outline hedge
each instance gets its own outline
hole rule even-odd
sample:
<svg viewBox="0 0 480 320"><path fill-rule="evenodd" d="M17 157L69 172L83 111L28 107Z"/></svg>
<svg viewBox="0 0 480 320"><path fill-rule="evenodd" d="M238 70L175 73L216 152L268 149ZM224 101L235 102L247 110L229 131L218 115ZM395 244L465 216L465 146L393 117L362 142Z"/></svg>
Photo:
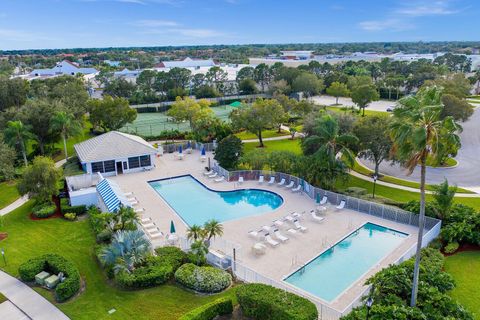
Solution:
<svg viewBox="0 0 480 320"><path fill-rule="evenodd" d="M181 266L175 273L175 277L176 281L188 288L192 289L199 292L208 293L212 293L219 292L227 288L231 284L232 280L231 275L225 271L209 266L197 266L191 263L188 263Z"/></svg>
<svg viewBox="0 0 480 320"><path fill-rule="evenodd" d="M160 260L168 261L173 267L175 271L183 264L188 261L187 260L187 254L179 248L177 247L170 246L167 246L163 247L156 248L155 251Z"/></svg>
<svg viewBox="0 0 480 320"><path fill-rule="evenodd" d="M31 282L35 281L35 275L43 271L58 275L58 273L63 272L65 279L63 282L58 284L55 289L55 297L56 301L61 302L65 301L75 295L80 289L80 273L74 264L58 254L46 254L29 260L20 265L19 269L19 273L22 280L27 282Z"/></svg>
<svg viewBox="0 0 480 320"><path fill-rule="evenodd" d="M86 213L87 209L85 205L79 205L75 206L62 206L61 210L63 214L68 213L75 213L77 216Z"/></svg>
<svg viewBox="0 0 480 320"><path fill-rule="evenodd" d="M40 218L46 218L51 216L55 214L56 210L56 205L52 203L46 203L40 204L33 207L32 212L35 217Z"/></svg>
<svg viewBox="0 0 480 320"><path fill-rule="evenodd" d="M211 320L220 315L225 315L233 313L233 302L231 297L222 297L210 303L201 306L191 311L179 318L179 320Z"/></svg>
<svg viewBox="0 0 480 320"><path fill-rule="evenodd" d="M274 287L262 284L245 284L237 288L236 293L239 303L244 315L253 319L262 320L314 320L318 319L318 312L316 307L313 303L306 299L291 293L279 289Z"/></svg>

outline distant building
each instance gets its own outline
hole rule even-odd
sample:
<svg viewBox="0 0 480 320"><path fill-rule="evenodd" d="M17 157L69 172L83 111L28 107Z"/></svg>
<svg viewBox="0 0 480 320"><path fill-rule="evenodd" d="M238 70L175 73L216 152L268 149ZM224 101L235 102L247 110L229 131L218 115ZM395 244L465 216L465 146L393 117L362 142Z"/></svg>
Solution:
<svg viewBox="0 0 480 320"><path fill-rule="evenodd" d="M126 68L124 68L124 69L120 71L114 72L114 77L119 78L125 78L128 80L133 79L134 81L143 70L130 70Z"/></svg>
<svg viewBox="0 0 480 320"><path fill-rule="evenodd" d="M120 61L105 60L102 62L112 67L119 67L121 63Z"/></svg>
<svg viewBox="0 0 480 320"><path fill-rule="evenodd" d="M282 54L280 58L282 59L291 60L306 60L314 58L313 51L281 51Z"/></svg>
<svg viewBox="0 0 480 320"><path fill-rule="evenodd" d="M79 67L76 63L71 62L67 60L64 60L58 63L57 63L55 67L48 69L35 69L28 75L31 77L47 77L63 75L72 75L81 74L85 75L97 73L99 71L94 68L83 68Z"/></svg>
<svg viewBox="0 0 480 320"><path fill-rule="evenodd" d="M211 59L204 60L196 59L192 59L188 57L183 60L177 61L163 61L159 63L154 67L157 69L169 69L177 67L180 68L185 68L189 69L192 68L211 67L216 65L216 63Z"/></svg>

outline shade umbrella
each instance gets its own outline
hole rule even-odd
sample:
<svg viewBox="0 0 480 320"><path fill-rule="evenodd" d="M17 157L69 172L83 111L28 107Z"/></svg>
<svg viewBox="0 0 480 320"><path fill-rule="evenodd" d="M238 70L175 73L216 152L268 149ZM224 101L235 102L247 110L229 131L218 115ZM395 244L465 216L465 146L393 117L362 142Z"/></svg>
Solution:
<svg viewBox="0 0 480 320"><path fill-rule="evenodd" d="M316 203L319 204L321 200L320 197L320 193L317 193L316 198Z"/></svg>
<svg viewBox="0 0 480 320"><path fill-rule="evenodd" d="M201 151L201 155L204 156L206 155L206 151L204 146L203 146Z"/></svg>
<svg viewBox="0 0 480 320"><path fill-rule="evenodd" d="M181 145L179 145L178 149L178 153L181 154L182 154L183 149Z"/></svg>
<svg viewBox="0 0 480 320"><path fill-rule="evenodd" d="M173 220L171 220L170 229L170 233L173 234L176 232L175 227Z"/></svg>
<svg viewBox="0 0 480 320"><path fill-rule="evenodd" d="M191 144L190 141L187 141L187 149L190 149L191 148Z"/></svg>

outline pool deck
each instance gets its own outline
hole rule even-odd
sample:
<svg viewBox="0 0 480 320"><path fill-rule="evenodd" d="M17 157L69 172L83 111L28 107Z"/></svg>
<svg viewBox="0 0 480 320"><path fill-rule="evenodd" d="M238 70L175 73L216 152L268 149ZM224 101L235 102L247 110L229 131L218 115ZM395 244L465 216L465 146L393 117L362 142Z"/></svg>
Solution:
<svg viewBox="0 0 480 320"><path fill-rule="evenodd" d="M241 188L258 188L275 192L283 197L284 203L274 211L267 213L224 222L224 234L222 238L241 246L241 251L238 258L242 264L262 275L278 281L282 281L287 276L367 222L373 223L409 234L407 238L393 251L385 257L335 300L327 304L340 311L347 307L365 288L363 284L367 278L374 274L384 267L395 262L410 248L416 243L417 233L417 228L346 209L338 211L332 206L327 206L325 221L318 223L308 215L304 215L300 220L301 224L308 228L308 232L291 235L281 228L282 234L290 238L287 242L281 244L274 248L268 247L265 254L258 256L254 255L251 248L256 241L247 235L249 230L260 230L263 225L271 226L274 220L279 219L295 211L300 213L304 211L308 212L315 208L314 201L304 194L294 193L289 189L276 186L269 186L265 183L261 185L253 181L246 181L241 186L233 182L223 182L217 183L203 176L204 169L208 162L200 162L199 152L193 150L193 154L186 154L183 160L174 159L174 154L166 154L156 159L156 168L150 171L121 175L110 178L118 183L124 192L133 192L140 204L136 206L146 209L142 214L143 218L150 217L163 233L168 233L171 220L175 222L176 230L179 235L184 235L187 227L183 221L174 211L156 192L147 182L153 180L189 174L210 188L216 190L233 190ZM213 164L213 155L207 154ZM185 201L188 201L188 194L185 194Z"/></svg>

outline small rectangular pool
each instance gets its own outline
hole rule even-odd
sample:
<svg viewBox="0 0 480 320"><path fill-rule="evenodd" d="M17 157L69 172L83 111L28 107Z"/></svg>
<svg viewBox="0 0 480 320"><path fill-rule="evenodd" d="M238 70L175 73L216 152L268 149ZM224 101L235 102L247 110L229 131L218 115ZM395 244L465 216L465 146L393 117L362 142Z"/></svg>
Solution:
<svg viewBox="0 0 480 320"><path fill-rule="evenodd" d="M176 177L153 181L148 182L151 186L175 211L189 226L195 225L202 225L207 221L213 219L221 222L264 213L272 211L277 208L283 203L283 199L277 194L269 191L257 189L242 189L231 191L217 191L208 188L190 175Z"/></svg>
<svg viewBox="0 0 480 320"><path fill-rule="evenodd" d="M367 223L333 246L312 260L306 265L283 280L328 302L332 302L343 292L397 247L409 235L371 223Z"/></svg>

